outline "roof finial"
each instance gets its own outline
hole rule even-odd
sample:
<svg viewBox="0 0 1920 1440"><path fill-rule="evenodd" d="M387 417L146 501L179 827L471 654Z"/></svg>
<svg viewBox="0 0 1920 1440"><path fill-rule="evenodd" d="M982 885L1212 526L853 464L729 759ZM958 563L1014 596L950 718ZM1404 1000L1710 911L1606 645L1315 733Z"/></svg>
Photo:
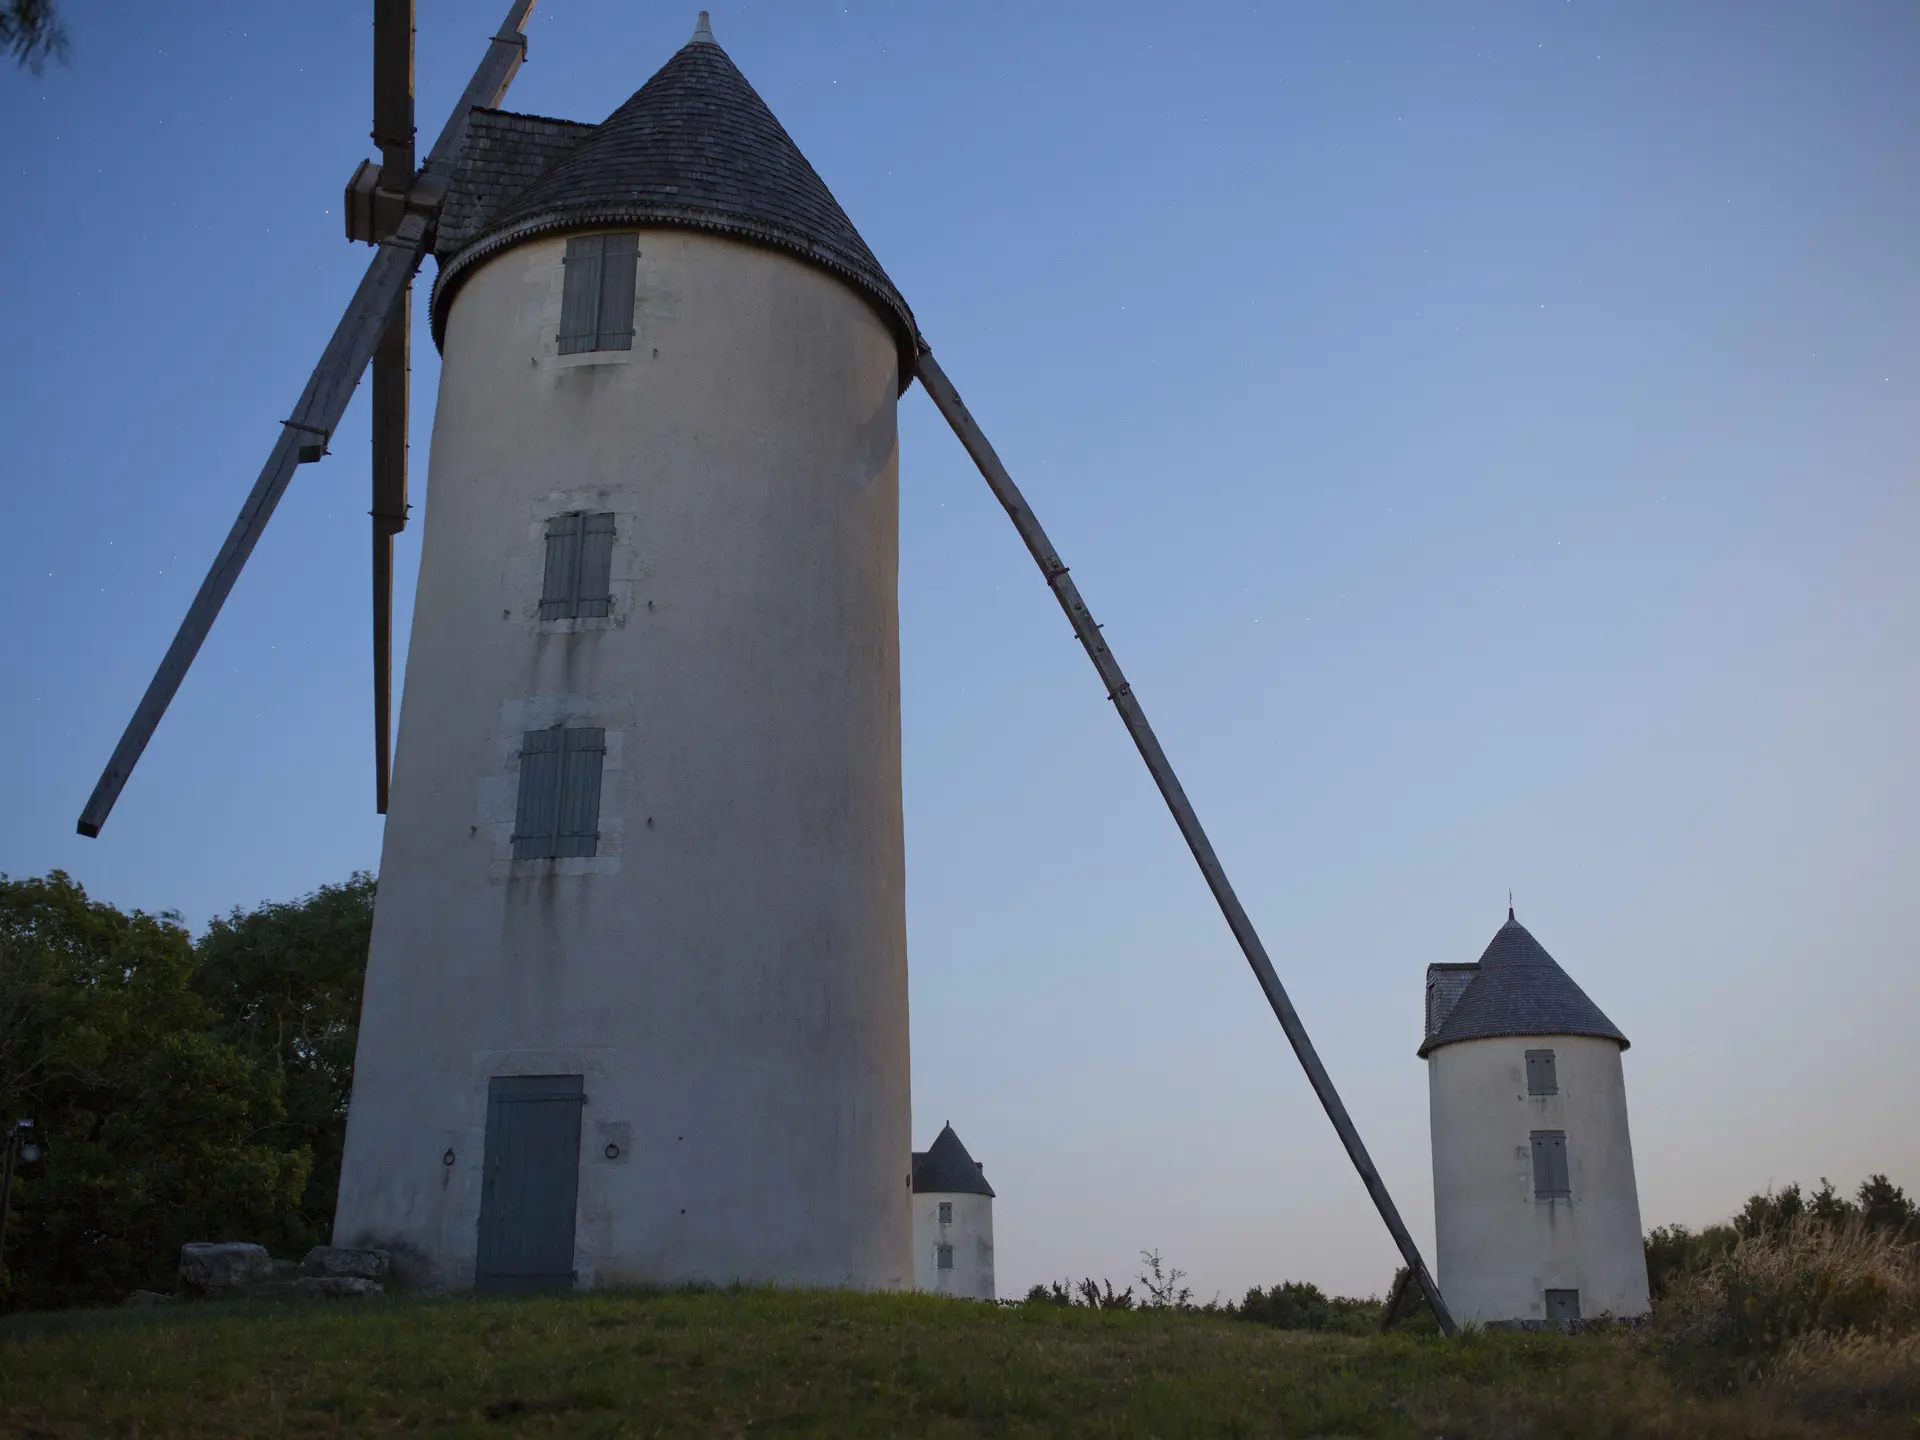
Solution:
<svg viewBox="0 0 1920 1440"><path fill-rule="evenodd" d="M709 12L702 10L699 14L695 30L689 43L717 44L709 24Z"/></svg>
<svg viewBox="0 0 1920 1440"><path fill-rule="evenodd" d="M1515 920L1513 891L1510 887L1509 892L1509 923Z"/></svg>

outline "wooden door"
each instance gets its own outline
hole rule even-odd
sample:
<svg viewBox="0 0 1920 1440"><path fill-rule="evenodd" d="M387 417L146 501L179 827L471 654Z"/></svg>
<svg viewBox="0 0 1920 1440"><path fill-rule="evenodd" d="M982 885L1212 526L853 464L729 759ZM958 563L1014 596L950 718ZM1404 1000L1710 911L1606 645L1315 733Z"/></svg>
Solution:
<svg viewBox="0 0 1920 1440"><path fill-rule="evenodd" d="M575 1281L573 1261L579 1164L583 1076L497 1076L490 1081L475 1289L495 1293L570 1289Z"/></svg>

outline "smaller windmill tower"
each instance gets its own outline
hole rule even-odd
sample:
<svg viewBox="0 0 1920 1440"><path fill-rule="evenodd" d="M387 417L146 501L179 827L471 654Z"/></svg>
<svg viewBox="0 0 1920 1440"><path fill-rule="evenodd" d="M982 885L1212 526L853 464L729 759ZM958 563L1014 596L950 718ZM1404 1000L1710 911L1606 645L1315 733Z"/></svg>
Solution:
<svg viewBox="0 0 1920 1440"><path fill-rule="evenodd" d="M992 1209L995 1192L984 1178L983 1165L975 1161L948 1123L927 1151L912 1154L914 1269L916 1290L957 1297L991 1301L996 1298Z"/></svg>
<svg viewBox="0 0 1920 1440"><path fill-rule="evenodd" d="M1428 966L1424 1039L1418 1053L1429 1062L1438 1285L1457 1321L1483 1324L1643 1315L1650 1307L1621 1057L1629 1042L1508 909L1510 914L1477 963Z"/></svg>

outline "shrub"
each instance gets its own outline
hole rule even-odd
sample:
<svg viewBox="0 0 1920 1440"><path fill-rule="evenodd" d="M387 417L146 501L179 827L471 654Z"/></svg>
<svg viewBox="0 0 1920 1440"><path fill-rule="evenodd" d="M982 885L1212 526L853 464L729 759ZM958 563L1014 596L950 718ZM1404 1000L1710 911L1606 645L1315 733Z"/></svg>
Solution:
<svg viewBox="0 0 1920 1440"><path fill-rule="evenodd" d="M1889 1337L1854 1333L1845 1335L1813 1334L1800 1337L1782 1351L1767 1380L1767 1388L1805 1412L1814 1414L1871 1409L1890 1414L1920 1413L1920 1333Z"/></svg>
<svg viewBox="0 0 1920 1440"><path fill-rule="evenodd" d="M1660 1331L1681 1342L1764 1363L1785 1354L1810 1336L1836 1341L1852 1336L1891 1338L1911 1336L1920 1328L1920 1251L1894 1229L1873 1227L1857 1219L1835 1226L1803 1214L1776 1228L1759 1227L1702 1269L1675 1282L1656 1315Z"/></svg>
<svg viewBox="0 0 1920 1440"><path fill-rule="evenodd" d="M1070 1280L1055 1281L1048 1285L1033 1285L1025 1298L1024 1304L1126 1310L1136 1307L1132 1287L1116 1292L1110 1280L1097 1282L1090 1278L1085 1278L1076 1284Z"/></svg>
<svg viewBox="0 0 1920 1440"><path fill-rule="evenodd" d="M1704 1270L1732 1248L1739 1237L1732 1225L1713 1225L1696 1234L1684 1225L1675 1224L1656 1228L1648 1233L1644 1242L1650 1297L1657 1306L1677 1283Z"/></svg>
<svg viewBox="0 0 1920 1440"><path fill-rule="evenodd" d="M1358 1299L1340 1296L1328 1297L1312 1282L1284 1282L1267 1290L1251 1287L1234 1313L1240 1318L1286 1330L1325 1331L1352 1334L1366 1333L1378 1329L1383 1303L1375 1299Z"/></svg>

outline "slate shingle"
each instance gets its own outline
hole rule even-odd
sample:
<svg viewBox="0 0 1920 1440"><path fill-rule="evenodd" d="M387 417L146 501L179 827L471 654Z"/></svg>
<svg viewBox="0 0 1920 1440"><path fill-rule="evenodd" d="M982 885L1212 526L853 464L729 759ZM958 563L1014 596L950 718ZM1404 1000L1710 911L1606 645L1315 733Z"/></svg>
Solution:
<svg viewBox="0 0 1920 1440"><path fill-rule="evenodd" d="M490 109L476 109L472 113L441 212L436 234L435 254L443 264L486 228L500 212L597 128L593 125Z"/></svg>
<svg viewBox="0 0 1920 1440"><path fill-rule="evenodd" d="M974 1161L949 1124L944 1127L927 1152L914 1152L912 1159L913 1193L954 1194L975 1194L993 1197L995 1192L985 1179L981 1167Z"/></svg>
<svg viewBox="0 0 1920 1440"><path fill-rule="evenodd" d="M1429 965L1427 973L1426 1014L1425 1035L1432 1036L1443 1025L1466 988L1479 973L1479 965L1471 963L1443 963Z"/></svg>
<svg viewBox="0 0 1920 1440"><path fill-rule="evenodd" d="M902 388L911 374L919 338L911 311L819 176L726 53L704 33L681 49L626 103L557 158L448 259L433 290L432 315L436 343L444 336L445 316L465 274L488 255L534 234L612 225L671 226L705 229L787 251L831 271L868 300L893 332L900 351Z"/></svg>
<svg viewBox="0 0 1920 1440"><path fill-rule="evenodd" d="M1510 915L1484 952L1470 981L1416 1052L1423 1058L1442 1045L1480 1038L1566 1035L1589 1036L1614 1040L1625 1050L1630 1042L1518 921Z"/></svg>

